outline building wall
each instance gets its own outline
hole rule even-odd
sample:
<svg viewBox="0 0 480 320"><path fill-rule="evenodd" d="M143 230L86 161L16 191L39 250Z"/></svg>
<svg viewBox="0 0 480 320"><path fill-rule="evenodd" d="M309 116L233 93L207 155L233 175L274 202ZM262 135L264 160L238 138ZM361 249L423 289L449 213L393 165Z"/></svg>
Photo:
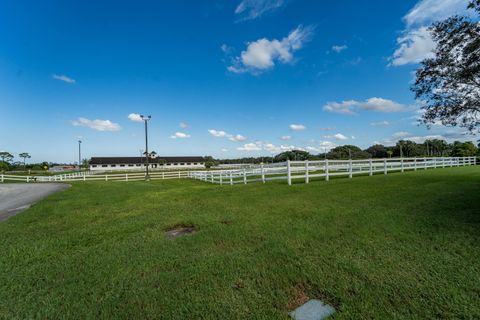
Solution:
<svg viewBox="0 0 480 320"><path fill-rule="evenodd" d="M110 164L104 165L98 164L100 165L90 165L90 171L112 171L145 170L145 164L116 164L114 165ZM162 170L185 169L205 169L205 163L171 163L166 165L154 164L149 164L149 170Z"/></svg>

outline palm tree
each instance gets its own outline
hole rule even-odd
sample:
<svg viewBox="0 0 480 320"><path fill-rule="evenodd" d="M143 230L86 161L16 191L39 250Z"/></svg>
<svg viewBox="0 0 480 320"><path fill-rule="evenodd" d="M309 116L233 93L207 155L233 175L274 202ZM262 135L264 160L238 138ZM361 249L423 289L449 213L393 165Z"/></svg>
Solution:
<svg viewBox="0 0 480 320"><path fill-rule="evenodd" d="M23 160L24 171L26 171L26 158L30 158L32 157L28 154L30 153L23 152L25 153L21 153L20 152L19 157L24 159Z"/></svg>

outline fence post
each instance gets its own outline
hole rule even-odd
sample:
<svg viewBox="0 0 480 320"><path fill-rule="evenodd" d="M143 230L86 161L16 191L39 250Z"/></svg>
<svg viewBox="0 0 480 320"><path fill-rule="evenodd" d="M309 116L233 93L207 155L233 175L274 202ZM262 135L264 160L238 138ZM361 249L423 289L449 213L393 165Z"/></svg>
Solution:
<svg viewBox="0 0 480 320"><path fill-rule="evenodd" d="M233 180L232 173L230 170L230 185L233 185Z"/></svg>
<svg viewBox="0 0 480 320"><path fill-rule="evenodd" d="M247 183L246 170L244 167L243 172L243 179L245 185Z"/></svg>
<svg viewBox="0 0 480 320"><path fill-rule="evenodd" d="M291 171L290 160L287 160L287 177L288 185L291 185Z"/></svg>
<svg viewBox="0 0 480 320"><path fill-rule="evenodd" d="M427 170L427 159L428 158L424 157L424 170Z"/></svg>
<svg viewBox="0 0 480 320"><path fill-rule="evenodd" d="M401 172L404 172L404 161L402 156L401 159Z"/></svg>
<svg viewBox="0 0 480 320"><path fill-rule="evenodd" d="M349 162L349 178L352 178L352 159L350 159Z"/></svg>
<svg viewBox="0 0 480 320"><path fill-rule="evenodd" d="M433 158L433 160L434 164L433 162L434 168L437 168L437 158Z"/></svg>
<svg viewBox="0 0 480 320"><path fill-rule="evenodd" d="M262 162L261 166L261 170L262 182L265 183L265 176L264 165Z"/></svg>
<svg viewBox="0 0 480 320"><path fill-rule="evenodd" d="M325 159L325 181L329 181L329 170L328 163L328 159Z"/></svg>
<svg viewBox="0 0 480 320"><path fill-rule="evenodd" d="M86 174L84 172L83 177L83 181L86 181Z"/></svg>
<svg viewBox="0 0 480 320"><path fill-rule="evenodd" d="M214 176L213 171L210 172L211 178L211 182L213 185L214 181Z"/></svg>
<svg viewBox="0 0 480 320"><path fill-rule="evenodd" d="M28 184L29 180L29 176L26 177L26 181Z"/></svg>
<svg viewBox="0 0 480 320"><path fill-rule="evenodd" d="M4 176L3 172L0 176L2 184L4 181Z"/></svg>
<svg viewBox="0 0 480 320"><path fill-rule="evenodd" d="M109 176L105 175L105 181L108 181L108 177Z"/></svg>
<svg viewBox="0 0 480 320"><path fill-rule="evenodd" d="M179 170L178 174L178 178L181 178L181 172Z"/></svg>
<svg viewBox="0 0 480 320"><path fill-rule="evenodd" d="M220 185L223 185L223 178L221 170L220 172L220 177L219 175L220 181Z"/></svg>
<svg viewBox="0 0 480 320"><path fill-rule="evenodd" d="M418 158L414 157L414 171L417 171L417 159Z"/></svg>
<svg viewBox="0 0 480 320"><path fill-rule="evenodd" d="M388 170L387 169L387 160L388 159L384 158L384 174L386 175Z"/></svg>
<svg viewBox="0 0 480 320"><path fill-rule="evenodd" d="M128 181L128 174L126 172L125 177L125 181Z"/></svg>
<svg viewBox="0 0 480 320"><path fill-rule="evenodd" d="M305 177L305 183L309 183L309 162L307 159L305 162L305 172L306 170Z"/></svg>
<svg viewBox="0 0 480 320"><path fill-rule="evenodd" d="M369 176L372 176L373 174L373 163L371 157L369 160Z"/></svg>

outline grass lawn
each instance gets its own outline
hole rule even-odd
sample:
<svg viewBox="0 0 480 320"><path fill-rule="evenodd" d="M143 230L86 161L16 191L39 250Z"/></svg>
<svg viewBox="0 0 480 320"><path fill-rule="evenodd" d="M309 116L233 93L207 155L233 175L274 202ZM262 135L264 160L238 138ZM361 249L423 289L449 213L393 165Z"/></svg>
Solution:
<svg viewBox="0 0 480 320"><path fill-rule="evenodd" d="M460 167L333 180L287 186L285 181L231 186L221 186L190 180L174 180L143 182L77 182L72 188L47 198L23 213L0 224L0 318L27 318L181 319L288 319L288 312L308 298L319 298L337 307L336 319L367 318L371 319L458 318L480 318L480 167ZM165 237L165 230L177 224L196 225L197 233L172 240Z"/></svg>

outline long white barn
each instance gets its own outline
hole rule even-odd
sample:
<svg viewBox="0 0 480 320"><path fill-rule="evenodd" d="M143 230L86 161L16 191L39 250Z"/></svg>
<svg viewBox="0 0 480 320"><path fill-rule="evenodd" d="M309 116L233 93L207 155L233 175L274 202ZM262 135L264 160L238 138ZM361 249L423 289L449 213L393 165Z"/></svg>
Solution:
<svg viewBox="0 0 480 320"><path fill-rule="evenodd" d="M146 166L146 157L92 157L90 161L90 170L95 171L112 171L119 170L117 171L136 170L144 170ZM149 165L149 169L200 169L205 168L205 158L197 156L173 157L167 157L157 156L148 158Z"/></svg>

